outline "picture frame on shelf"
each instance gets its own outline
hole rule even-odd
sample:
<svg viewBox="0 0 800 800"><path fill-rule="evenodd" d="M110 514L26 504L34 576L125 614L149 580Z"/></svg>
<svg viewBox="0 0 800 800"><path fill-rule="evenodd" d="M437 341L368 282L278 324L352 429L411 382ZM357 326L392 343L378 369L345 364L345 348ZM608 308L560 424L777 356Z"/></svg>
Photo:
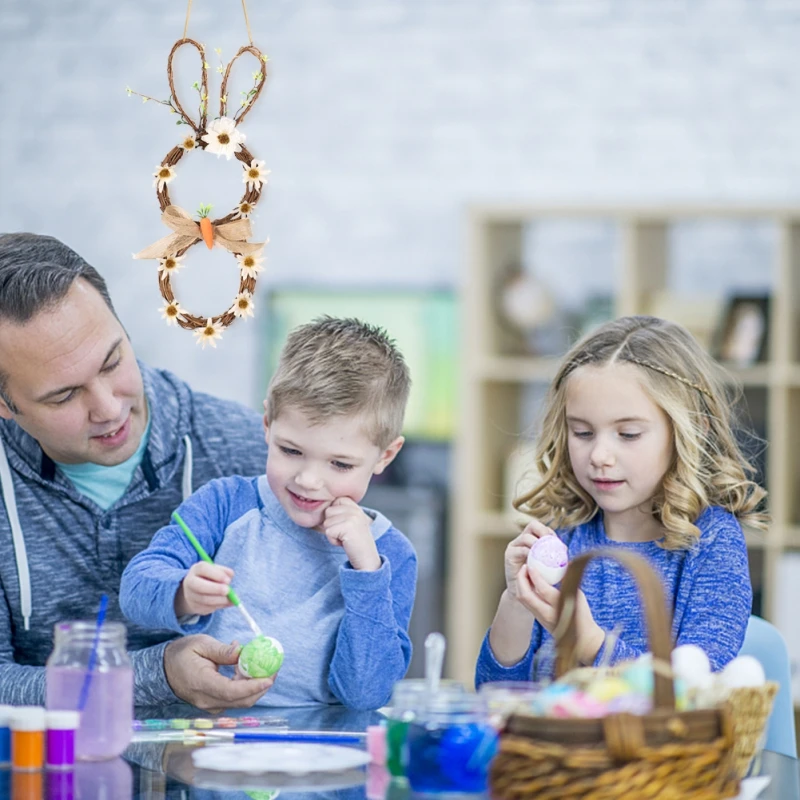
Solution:
<svg viewBox="0 0 800 800"><path fill-rule="evenodd" d="M745 368L766 360L769 335L769 320L770 300L769 296L760 295L748 296L731 296L725 307L711 353L718 361L740 368Z"/></svg>

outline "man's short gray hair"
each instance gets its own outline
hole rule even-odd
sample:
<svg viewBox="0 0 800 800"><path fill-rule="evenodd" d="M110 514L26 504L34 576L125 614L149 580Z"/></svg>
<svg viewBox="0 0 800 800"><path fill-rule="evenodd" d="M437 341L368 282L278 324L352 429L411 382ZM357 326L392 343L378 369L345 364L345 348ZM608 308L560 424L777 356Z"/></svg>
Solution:
<svg viewBox="0 0 800 800"><path fill-rule="evenodd" d="M7 321L20 325L25 324L41 311L51 308L66 296L74 282L80 278L97 290L112 313L116 316L105 281L98 272L73 250L54 237L28 233L11 233L0 235L0 323ZM8 377L0 368L0 395L13 413L18 413L7 392Z"/></svg>

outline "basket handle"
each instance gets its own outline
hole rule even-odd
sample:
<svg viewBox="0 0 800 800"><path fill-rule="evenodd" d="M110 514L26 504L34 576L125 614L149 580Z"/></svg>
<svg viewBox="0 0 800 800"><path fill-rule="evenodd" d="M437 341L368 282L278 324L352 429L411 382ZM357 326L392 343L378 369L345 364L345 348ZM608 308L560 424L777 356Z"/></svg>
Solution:
<svg viewBox="0 0 800 800"><path fill-rule="evenodd" d="M583 554L570 562L561 587L557 610L558 622L553 634L556 641L556 655L555 676L559 677L577 665L577 637L576 620L574 612L577 594L586 567L594 558L610 558L620 563L633 575L642 597L648 629L648 639L655 665L658 660L669 665L672 647L669 616L661 583L654 569L642 558L626 551L604 548ZM654 668L654 708L674 710L675 702L673 680L658 669Z"/></svg>

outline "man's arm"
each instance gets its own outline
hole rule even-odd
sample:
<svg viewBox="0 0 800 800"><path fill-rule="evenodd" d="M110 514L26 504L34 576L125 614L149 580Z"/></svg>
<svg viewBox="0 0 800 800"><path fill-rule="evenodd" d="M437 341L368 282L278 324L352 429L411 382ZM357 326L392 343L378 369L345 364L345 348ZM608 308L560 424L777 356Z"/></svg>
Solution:
<svg viewBox="0 0 800 800"><path fill-rule="evenodd" d="M11 639L11 618L4 592L0 604L0 705L46 705L46 680L45 667L16 664ZM162 643L157 645L129 653L134 670L134 704L139 705L153 705L176 702L176 696L171 689L165 674L164 663L164 650L169 643Z"/></svg>
<svg viewBox="0 0 800 800"><path fill-rule="evenodd" d="M45 667L19 665L12 662L2 662L0 666L0 705L38 705L43 706L45 702Z"/></svg>
<svg viewBox="0 0 800 800"><path fill-rule="evenodd" d="M165 671L165 650L171 642L164 642L159 644L129 653L133 668L134 680L134 704L138 706L159 705L178 702L178 698L168 682Z"/></svg>

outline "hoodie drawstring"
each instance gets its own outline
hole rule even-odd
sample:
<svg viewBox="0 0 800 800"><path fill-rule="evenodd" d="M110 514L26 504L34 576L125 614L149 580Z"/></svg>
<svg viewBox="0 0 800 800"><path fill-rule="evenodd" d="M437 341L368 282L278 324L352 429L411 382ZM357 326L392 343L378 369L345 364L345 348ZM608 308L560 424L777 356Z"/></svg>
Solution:
<svg viewBox="0 0 800 800"><path fill-rule="evenodd" d="M25 543L17 511L16 501L11 472L4 446L0 436L0 486L2 486L3 499L11 530L20 589L20 599L25 630L29 630L32 607L31 588L29 568Z"/></svg>
<svg viewBox="0 0 800 800"><path fill-rule="evenodd" d="M32 613L32 600L30 574L24 537L18 515L15 494L11 472L2 438L0 436L0 486L2 490L3 499L11 531L20 590L20 600L25 631L30 630L30 620ZM190 437L186 435L183 440L185 445L185 453L182 476L182 497L184 502L192 493L193 451Z"/></svg>
<svg viewBox="0 0 800 800"><path fill-rule="evenodd" d="M182 498L184 502L192 495L192 481L193 455L192 442L190 436L186 435L183 439L185 446L185 453L182 478Z"/></svg>

